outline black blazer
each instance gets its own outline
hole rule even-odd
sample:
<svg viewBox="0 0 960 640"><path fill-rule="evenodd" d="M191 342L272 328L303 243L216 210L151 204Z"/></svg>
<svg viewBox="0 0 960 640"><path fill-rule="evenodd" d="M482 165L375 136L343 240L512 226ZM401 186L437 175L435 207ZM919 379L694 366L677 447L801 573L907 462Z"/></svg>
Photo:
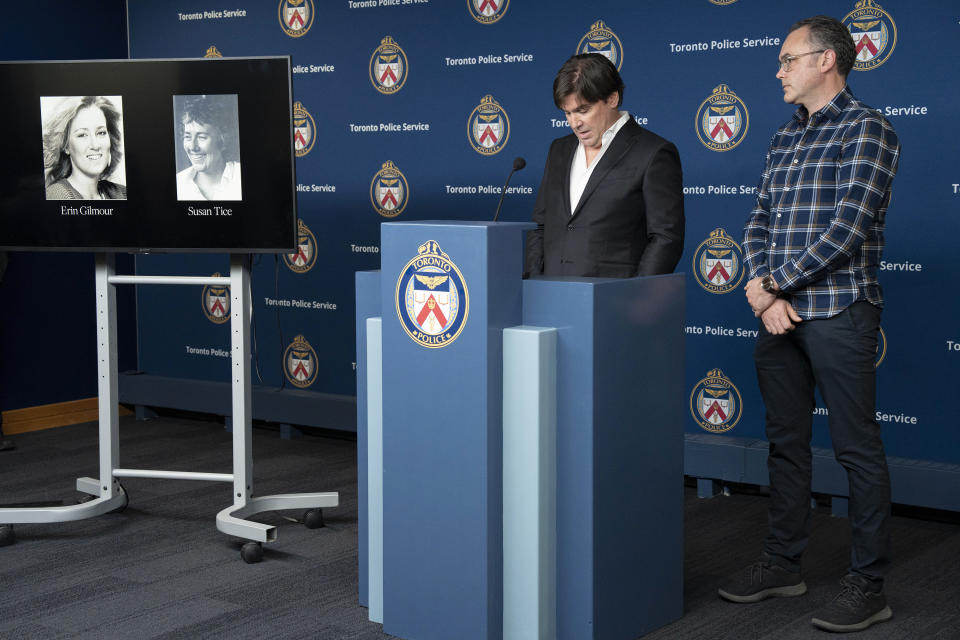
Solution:
<svg viewBox="0 0 960 640"><path fill-rule="evenodd" d="M576 210L570 215L570 167L579 142L574 134L554 140L549 151L532 218L538 227L527 235L524 275L626 277L671 273L682 255L685 224L681 165L677 149L672 143L639 126L631 116L618 132L590 176Z"/></svg>

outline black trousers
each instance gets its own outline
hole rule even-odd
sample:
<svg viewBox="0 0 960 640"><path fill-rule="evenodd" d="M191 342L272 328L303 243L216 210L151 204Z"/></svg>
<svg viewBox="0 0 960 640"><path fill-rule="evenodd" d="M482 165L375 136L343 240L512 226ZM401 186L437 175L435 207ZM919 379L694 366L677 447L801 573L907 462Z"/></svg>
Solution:
<svg viewBox="0 0 960 640"><path fill-rule="evenodd" d="M761 324L754 355L760 389L766 408L766 433L770 446L768 461L770 488L769 527L764 549L774 563L793 571L800 571L800 559L808 541L811 505L811 442L815 384L826 405L835 458L847 472L849 492L849 517L852 529L850 572L866 579L875 588L881 587L890 564L888 520L890 515L890 484L885 452L875 415L876 381L875 365L881 310L867 301L859 301L832 318L801 321L794 330L784 335L771 335Z"/></svg>

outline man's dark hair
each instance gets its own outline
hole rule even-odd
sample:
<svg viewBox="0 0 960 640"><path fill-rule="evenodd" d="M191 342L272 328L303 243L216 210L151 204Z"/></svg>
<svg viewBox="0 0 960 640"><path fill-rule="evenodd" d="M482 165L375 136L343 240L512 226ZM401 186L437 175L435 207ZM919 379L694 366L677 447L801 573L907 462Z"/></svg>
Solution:
<svg viewBox="0 0 960 640"><path fill-rule="evenodd" d="M856 51L851 32L839 21L832 17L824 15L819 15L797 21L788 32L793 32L804 27L809 27L809 42L816 49L829 49L835 51L837 71L845 79L855 63Z"/></svg>
<svg viewBox="0 0 960 640"><path fill-rule="evenodd" d="M557 73L553 86L553 94L555 105L560 109L563 101L570 95L577 95L588 103L594 103L605 99L615 91L618 95L618 107L622 104L624 85L615 65L606 57L600 54L579 54L568 59Z"/></svg>

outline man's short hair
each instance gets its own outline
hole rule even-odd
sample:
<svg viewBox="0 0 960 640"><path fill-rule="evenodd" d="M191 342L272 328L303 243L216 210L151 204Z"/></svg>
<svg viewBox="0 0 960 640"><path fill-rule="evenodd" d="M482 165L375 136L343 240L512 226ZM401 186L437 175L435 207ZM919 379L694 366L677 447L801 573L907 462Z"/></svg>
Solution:
<svg viewBox="0 0 960 640"><path fill-rule="evenodd" d="M594 103L605 99L616 91L618 95L618 107L622 104L624 85L615 65L606 57L600 54L580 54L569 58L559 70L553 84L553 95L555 104L558 108L569 95L577 95L588 103Z"/></svg>
<svg viewBox="0 0 960 640"><path fill-rule="evenodd" d="M837 70L841 77L846 78L854 63L856 56L856 50L851 33L839 20L823 14L797 21L790 29L789 34L804 27L809 27L809 42L816 49L829 49L835 51Z"/></svg>

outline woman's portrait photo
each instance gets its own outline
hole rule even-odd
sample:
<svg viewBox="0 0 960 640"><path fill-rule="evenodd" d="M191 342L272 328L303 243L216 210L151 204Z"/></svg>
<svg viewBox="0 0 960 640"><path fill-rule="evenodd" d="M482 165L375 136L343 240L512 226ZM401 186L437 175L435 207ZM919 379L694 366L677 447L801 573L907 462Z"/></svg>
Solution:
<svg viewBox="0 0 960 640"><path fill-rule="evenodd" d="M177 145L177 172L176 179L178 200L242 200L239 142L238 101L235 94L223 95L174 95L175 130L178 136Z"/></svg>
<svg viewBox="0 0 960 640"><path fill-rule="evenodd" d="M43 152L46 192L46 200L125 200L127 196L123 150L122 101L120 96L72 96L68 97L41 97L41 119L43 123Z"/></svg>

